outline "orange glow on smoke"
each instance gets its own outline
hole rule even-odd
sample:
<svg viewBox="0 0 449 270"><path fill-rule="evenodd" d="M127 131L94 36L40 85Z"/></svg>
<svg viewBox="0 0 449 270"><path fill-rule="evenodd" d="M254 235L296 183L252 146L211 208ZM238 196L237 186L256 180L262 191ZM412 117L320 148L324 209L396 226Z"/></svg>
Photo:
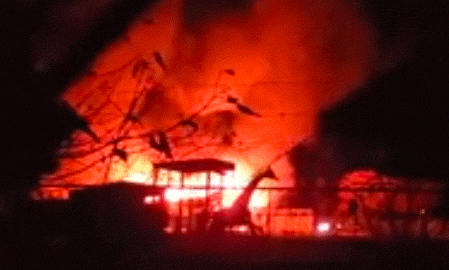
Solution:
<svg viewBox="0 0 449 270"><path fill-rule="evenodd" d="M351 1L336 0L316 1L281 0L277 1L250 1L243 12L232 13L228 10L209 11L199 7L201 1L162 1L135 19L124 34L112 43L94 59L86 72L65 91L61 98L72 106L88 122L91 129L104 141L114 141L118 135L111 131L118 127L138 91L147 91L136 107L135 116L139 121L129 124L126 136L137 136L137 139L121 141L115 146L129 154L127 158L111 155L114 145L93 145L92 138L81 132L74 133L71 139L83 146L79 150L87 152L96 147L101 150L79 158L61 160L59 169L53 176L69 175L63 178L54 177L59 181L72 184L101 184L123 180L127 181L153 183L152 162L167 161L165 156L149 146L147 138L138 137L143 132L166 130L174 124L197 111L215 94L221 94L220 101L197 115L198 133L188 141L175 141L189 131L175 129L169 136L174 160L211 157L232 161L238 166L235 175L224 176L223 206L230 206L243 187L247 185L254 170L263 166L277 154L301 139L314 136L320 110L342 98L361 84L371 75L376 54L376 34L370 23ZM258 113L260 117L244 114L226 100L228 94ZM257 191L253 194L250 207L266 206L268 198L267 192ZM203 197L200 193L189 191L182 195L170 190L169 195L174 202L179 198ZM136 64L143 61L151 68L136 76ZM165 68L161 67L154 58L154 51L163 56ZM205 181L185 178L187 184L197 184ZM286 161L284 168L277 168L277 172L291 169ZM225 73L225 69L232 69L235 74ZM194 10L205 10L205 14L195 13ZM214 175L211 183L219 181ZM111 169L105 174L108 163ZM43 178L51 183L52 178Z"/></svg>

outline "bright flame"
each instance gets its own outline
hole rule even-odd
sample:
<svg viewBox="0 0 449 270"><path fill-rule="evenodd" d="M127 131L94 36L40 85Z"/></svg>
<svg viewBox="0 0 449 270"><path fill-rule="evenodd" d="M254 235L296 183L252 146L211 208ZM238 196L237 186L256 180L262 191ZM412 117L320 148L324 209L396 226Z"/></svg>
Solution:
<svg viewBox="0 0 449 270"><path fill-rule="evenodd" d="M331 223L329 222L322 222L317 225L317 230L319 234L328 234L330 232L331 228Z"/></svg>
<svg viewBox="0 0 449 270"><path fill-rule="evenodd" d="M125 177L125 181L139 183L146 183L149 178L149 176L145 173L141 171L140 171L133 174L126 178Z"/></svg>
<svg viewBox="0 0 449 270"><path fill-rule="evenodd" d="M176 188L170 188L165 191L165 198L168 202L173 203L177 203L181 200L194 199L204 199L206 196L205 190L195 190L187 189L183 190ZM250 208L260 208L268 206L268 192L256 190L251 198L249 205ZM230 207L244 189L225 189L223 192L223 197L221 202L223 207Z"/></svg>
<svg viewBox="0 0 449 270"><path fill-rule="evenodd" d="M174 203L172 202L177 202L181 199L182 195L182 192L178 189L167 189L165 192L165 199L169 202Z"/></svg>
<svg viewBox="0 0 449 270"><path fill-rule="evenodd" d="M122 181L138 183L145 183L152 184L152 164L147 156L142 154L134 153L136 154L130 154L128 159L125 163L121 160L113 160L113 161L108 177L111 182ZM129 144L129 151L132 151L134 148Z"/></svg>
<svg viewBox="0 0 449 270"><path fill-rule="evenodd" d="M204 198L205 196L205 190L196 189L194 190L190 189L186 189L182 190L177 188L170 188L165 191L165 198L168 202L175 203L179 202L182 198L182 200L191 199L195 199Z"/></svg>
<svg viewBox="0 0 449 270"><path fill-rule="evenodd" d="M224 207L230 207L237 198L243 191L245 187L249 184L253 170L249 165L244 162L238 164L236 171L229 171L222 176L215 174L211 174L211 187L224 187L220 204ZM166 190L165 195L166 200L171 203L176 203L181 200L194 199L203 199L206 197L206 193L205 189L189 189L188 186L204 186L206 182L206 174L192 174L184 178L185 189L178 188L180 187L179 179L180 175L171 180L169 184L176 186L176 188L170 188ZM260 208L268 206L268 191L255 190L251 198L249 205L250 208ZM218 191L212 189L209 194L212 196ZM168 182L158 180L158 183L168 184ZM166 174L161 174L162 178L170 177ZM260 185L264 185L263 181Z"/></svg>
<svg viewBox="0 0 449 270"><path fill-rule="evenodd" d="M236 162L236 169L234 173L234 179L229 179L233 182L229 183L228 183L227 187L245 187L251 181L251 177L254 171L254 169L247 163L243 161L239 160Z"/></svg>
<svg viewBox="0 0 449 270"><path fill-rule="evenodd" d="M377 34L369 21L352 1L306 1L286 0L272 1L256 0L233 11L220 5L206 4L202 1L162 1L145 11L130 24L122 39L115 40L93 60L89 71L68 87L61 97L89 122L89 126L109 147L97 147L101 149L80 159L63 159L55 176L66 175L63 180L75 184L99 184L121 180L151 183L151 162L161 161L161 154L153 148L143 154L149 142L138 134L154 130L166 130L180 119L197 111L218 91L224 95L194 119L199 129L190 142L170 140L174 157L178 159L191 152L191 146L215 145L211 150L207 147L191 154L191 158L202 158L210 155L232 161L239 165L233 178L225 176L223 205L229 206L242 190L237 190L247 185L253 169L265 165L269 159L297 139L315 135L321 109L344 97L370 77L377 59ZM126 137L142 138L120 141L120 148L128 153L127 158L111 155L115 133L110 133L122 122L136 95L141 90L145 92L134 111L139 124L131 124ZM243 113L239 107L226 101L225 94L233 96L262 116L256 117ZM77 152L90 152L92 138L78 134L75 141L81 145ZM254 192L250 206L266 206L268 196L263 192ZM180 128L167 134L172 139L187 131ZM165 64L161 66L153 56L156 51L162 55ZM148 69L136 71L143 60ZM158 178L160 186L166 184ZM224 71L233 70L232 75ZM249 162L249 166L241 160Z"/></svg>
<svg viewBox="0 0 449 270"><path fill-rule="evenodd" d="M230 188L234 186L235 184L235 172L233 171L227 171L223 177L223 187L228 188Z"/></svg>
<svg viewBox="0 0 449 270"><path fill-rule="evenodd" d="M259 190L255 190L250 200L249 205L250 208L260 208L267 207L268 205L268 193L267 191ZM223 198L222 203L223 207L231 207L233 203L237 198L243 191L243 189L226 189L223 193Z"/></svg>

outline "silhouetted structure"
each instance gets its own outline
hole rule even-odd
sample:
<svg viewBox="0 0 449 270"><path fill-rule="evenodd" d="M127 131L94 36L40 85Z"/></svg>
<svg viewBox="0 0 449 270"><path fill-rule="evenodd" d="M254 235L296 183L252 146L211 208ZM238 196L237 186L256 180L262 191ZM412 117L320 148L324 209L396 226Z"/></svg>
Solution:
<svg viewBox="0 0 449 270"><path fill-rule="evenodd" d="M219 232L224 230L225 228L240 225L248 225L250 229L252 234L257 234L256 230L261 231L251 221L250 213L248 207L251 197L257 186L263 178L270 178L277 179L272 170L271 167L268 166L254 177L251 181L246 187L243 191L233 203L231 207L214 213L212 216L212 221L210 226L210 230L214 232Z"/></svg>
<svg viewBox="0 0 449 270"><path fill-rule="evenodd" d="M233 171L235 168L235 164L230 162L210 158L208 159L193 159L189 160L158 163L153 165L155 174L154 179L154 184L158 184L158 173L161 168L170 171L176 171L181 173L180 182L180 188L185 189L184 174L189 173L199 173L203 172L206 173L206 182L204 187L205 191L205 203L204 208L201 214L198 218L199 230L203 230L204 229L210 214L210 200L211 178L211 173L214 172L224 175L226 171ZM182 198L179 199L179 212L177 218L176 230L179 234L182 228L183 208L184 203ZM221 189L224 187L218 187Z"/></svg>

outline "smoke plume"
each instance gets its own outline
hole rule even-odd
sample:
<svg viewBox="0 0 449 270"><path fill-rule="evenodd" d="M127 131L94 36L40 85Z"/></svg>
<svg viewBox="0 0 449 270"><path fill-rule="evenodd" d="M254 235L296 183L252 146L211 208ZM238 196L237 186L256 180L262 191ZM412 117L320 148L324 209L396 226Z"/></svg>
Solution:
<svg viewBox="0 0 449 270"><path fill-rule="evenodd" d="M153 66L164 67L157 70L153 78L159 85L146 85L149 90L140 105L139 118L145 129L163 130L197 110L214 95L227 95L227 99L201 112L197 120L202 140L216 140L219 146L212 155L238 162L244 160L250 167L257 168L266 164L273 156L301 139L314 136L317 118L320 110L342 98L367 80L372 72L376 58L376 34L370 23L351 1L334 0L316 1L273 0L237 1L185 1L175 0L161 2L134 21L122 38L109 46L92 64L91 71L68 89L63 98L75 107L84 116L92 114L88 105L101 104L109 90L114 92L110 97L123 111L132 100L135 83L132 73L107 73L115 70L126 69L131 61L138 58L151 59ZM108 120L104 120L94 128L101 134L106 134ZM278 168L273 168L281 179L290 170ZM213 153L200 152L192 157L204 157ZM174 151L174 157L182 151L182 145ZM115 114L110 113L103 118L118 116L116 107ZM160 52L159 59L154 60L154 52ZM90 100L78 106L83 98ZM106 81L104 88L98 86Z"/></svg>

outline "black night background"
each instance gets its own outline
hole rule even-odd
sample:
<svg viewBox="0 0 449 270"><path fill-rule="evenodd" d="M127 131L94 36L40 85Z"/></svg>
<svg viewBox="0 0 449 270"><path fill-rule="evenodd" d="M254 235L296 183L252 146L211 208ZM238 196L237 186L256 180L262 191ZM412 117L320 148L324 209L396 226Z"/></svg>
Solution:
<svg viewBox="0 0 449 270"><path fill-rule="evenodd" d="M437 1L368 1L366 5L378 28L385 46L393 42L389 52L385 54L387 70L362 88L361 92L355 94L334 109L324 113L322 123L324 136L337 145L338 151L343 157L343 167L374 167L389 174L416 177L432 177L440 179L447 179L448 173L448 117L446 91L448 84L448 57L446 37L448 33L447 20L447 5Z"/></svg>

